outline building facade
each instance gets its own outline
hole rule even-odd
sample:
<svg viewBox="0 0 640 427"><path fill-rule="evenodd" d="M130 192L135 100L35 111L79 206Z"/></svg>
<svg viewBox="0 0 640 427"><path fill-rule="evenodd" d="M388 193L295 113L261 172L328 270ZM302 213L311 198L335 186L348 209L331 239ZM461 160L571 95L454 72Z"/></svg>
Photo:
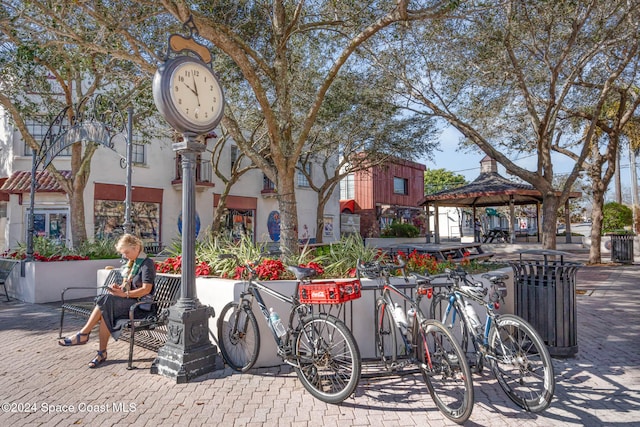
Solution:
<svg viewBox="0 0 640 427"><path fill-rule="evenodd" d="M181 233L182 181L180 155L172 150L172 141L167 138L158 138L146 144L137 144L134 134L133 145L131 191L131 216L134 229L145 241L163 247L180 238ZM0 110L0 249L6 250L26 241L30 204L30 187L33 159L31 150L25 143L6 112ZM91 173L84 192L84 206L87 235L92 239L110 238L122 233L125 214L126 176L126 136L114 139L113 150L99 145L91 162ZM259 169L248 171L232 188L226 202L227 211L224 223L229 236L237 237L244 232L258 242L279 242L279 208L274 187ZM48 172L40 170L37 174L38 185L34 200L34 234L66 242L70 242L70 215L67 197L58 184ZM212 224L214 207L218 204L224 183L213 173L212 160L217 160L223 174L228 174L237 154L237 149L232 142L225 146L218 159L212 159L213 140L209 138L207 150L199 156L196 171L196 231L200 237ZM300 239L305 240L315 235L317 195L299 175L296 190ZM324 223L339 223L339 193L335 191L325 209ZM53 163L59 171L68 174L71 168L69 150L65 150L54 158ZM49 124L29 122L29 129L37 141L41 141ZM339 239L339 227L335 227L323 237L328 242ZM322 179L318 167L318 176L313 178Z"/></svg>

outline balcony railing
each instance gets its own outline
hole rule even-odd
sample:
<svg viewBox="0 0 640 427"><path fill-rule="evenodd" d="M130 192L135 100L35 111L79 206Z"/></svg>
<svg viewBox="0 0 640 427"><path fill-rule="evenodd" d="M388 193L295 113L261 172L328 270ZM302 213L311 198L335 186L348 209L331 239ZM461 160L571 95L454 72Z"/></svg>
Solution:
<svg viewBox="0 0 640 427"><path fill-rule="evenodd" d="M265 175L263 175L263 187L261 191L261 195L264 197L274 197L277 195L277 191L274 183Z"/></svg>
<svg viewBox="0 0 640 427"><path fill-rule="evenodd" d="M214 187L213 179L212 162L209 160L203 160L198 157L196 163L195 175L196 181L196 188ZM172 182L173 185L182 184L182 171L181 156L176 156L175 178Z"/></svg>

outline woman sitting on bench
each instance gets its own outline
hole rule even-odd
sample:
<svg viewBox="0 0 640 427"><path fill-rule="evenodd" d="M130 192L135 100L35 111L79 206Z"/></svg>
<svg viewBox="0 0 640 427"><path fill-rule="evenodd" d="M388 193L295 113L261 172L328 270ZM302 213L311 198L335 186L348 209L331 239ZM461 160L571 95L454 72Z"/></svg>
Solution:
<svg viewBox="0 0 640 427"><path fill-rule="evenodd" d="M96 297L96 305L86 323L79 332L58 342L61 346L70 346L87 344L90 334L95 325L99 323L99 348L96 356L89 364L89 368L95 368L104 362L107 358L107 346L110 335L117 341L120 336L123 327L129 323L129 313L131 306L140 301L152 301L152 293L155 280L155 262L144 253L142 241L136 236L129 234L124 234L118 241L115 249L126 258L128 262L122 273L123 281L121 285L115 284L109 286L108 292ZM142 318L148 316L151 309L151 303L137 307L135 318Z"/></svg>

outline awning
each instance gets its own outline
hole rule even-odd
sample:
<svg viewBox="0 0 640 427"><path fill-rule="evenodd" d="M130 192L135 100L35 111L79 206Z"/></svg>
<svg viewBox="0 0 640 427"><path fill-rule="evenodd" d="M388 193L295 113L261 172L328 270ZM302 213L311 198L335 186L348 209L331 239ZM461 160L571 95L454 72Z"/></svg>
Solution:
<svg viewBox="0 0 640 427"><path fill-rule="evenodd" d="M340 212L343 213L348 213L344 211L349 211L352 215L355 211L355 200L351 199L347 199L349 200L340 200Z"/></svg>
<svg viewBox="0 0 640 427"><path fill-rule="evenodd" d="M31 171L16 171L9 177L8 177L0 189L0 192L13 194L28 193L31 191ZM52 174L45 170L36 172L37 181L36 192L64 192ZM67 179L71 178L71 171L67 170L63 170L59 172Z"/></svg>

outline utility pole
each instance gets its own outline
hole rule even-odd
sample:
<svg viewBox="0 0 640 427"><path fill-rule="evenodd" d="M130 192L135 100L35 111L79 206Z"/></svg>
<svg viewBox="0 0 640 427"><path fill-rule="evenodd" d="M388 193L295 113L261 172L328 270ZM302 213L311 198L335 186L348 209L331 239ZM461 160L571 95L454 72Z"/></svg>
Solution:
<svg viewBox="0 0 640 427"><path fill-rule="evenodd" d="M640 208L638 198L638 181L637 174L636 157L638 153L638 150L634 150L630 145L629 149L631 184L631 197L633 217L633 222L632 229L636 234L640 233Z"/></svg>

